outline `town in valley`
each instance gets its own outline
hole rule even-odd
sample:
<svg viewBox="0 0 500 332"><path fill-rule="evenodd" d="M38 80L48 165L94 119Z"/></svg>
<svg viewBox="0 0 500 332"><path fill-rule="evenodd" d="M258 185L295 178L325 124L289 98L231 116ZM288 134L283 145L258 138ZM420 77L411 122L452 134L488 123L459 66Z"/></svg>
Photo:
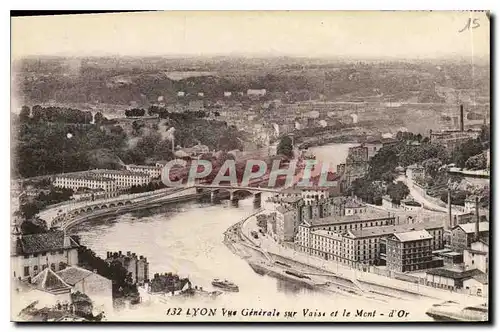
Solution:
<svg viewBox="0 0 500 332"><path fill-rule="evenodd" d="M13 57L11 128L12 133L11 224L11 320L16 321L192 321L212 319L255 321L487 321L489 292L490 190L490 53L473 59L457 56L415 57L255 55L194 55L182 57L161 55L85 56L42 55ZM463 20L470 14L448 12ZM483 27L487 17L478 12ZM13 29L23 29L21 20Z"/></svg>

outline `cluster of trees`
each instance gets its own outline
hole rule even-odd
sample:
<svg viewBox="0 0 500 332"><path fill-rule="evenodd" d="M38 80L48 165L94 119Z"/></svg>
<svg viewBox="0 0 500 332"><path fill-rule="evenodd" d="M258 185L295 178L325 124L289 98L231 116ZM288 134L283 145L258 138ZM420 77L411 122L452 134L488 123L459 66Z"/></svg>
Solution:
<svg viewBox="0 0 500 332"><path fill-rule="evenodd" d="M405 198L410 194L409 188L406 185L406 184L401 181L398 181L395 183L392 182L388 184L387 189L387 193L391 199L393 203L398 204Z"/></svg>
<svg viewBox="0 0 500 332"><path fill-rule="evenodd" d="M292 158L293 156L293 148L292 139L288 136L283 136L280 141L277 147L277 154L279 155L283 155L287 157Z"/></svg>
<svg viewBox="0 0 500 332"><path fill-rule="evenodd" d="M172 145L170 141L166 139L162 139L161 135L157 132L152 132L139 138L137 142L133 147L119 151L118 154L122 161L127 164L146 164L149 160L153 161L158 160L170 160L174 158L172 150Z"/></svg>
<svg viewBox="0 0 500 332"><path fill-rule="evenodd" d="M93 116L90 111L82 111L77 109L58 107L43 107L39 105L34 105L31 110L27 105L22 107L19 115L20 121L25 122L32 121L39 122L37 121L50 122L70 123L85 124L89 124L92 122Z"/></svg>
<svg viewBox="0 0 500 332"><path fill-rule="evenodd" d="M452 162L456 164L459 167L465 167L468 160L472 157L482 153L483 151L483 145L479 139L470 139L458 146L453 150L451 154L451 158ZM475 161L470 161L473 163Z"/></svg>
<svg viewBox="0 0 500 332"><path fill-rule="evenodd" d="M480 153L480 154L471 157L466 160L465 164L465 168L473 170L482 170L487 168L487 159L484 153Z"/></svg>
<svg viewBox="0 0 500 332"><path fill-rule="evenodd" d="M147 184L138 186L134 185L128 190L130 194L149 192L154 191L160 189L166 188L166 186L160 181L156 181L158 182L150 182Z"/></svg>
<svg viewBox="0 0 500 332"><path fill-rule="evenodd" d="M135 108L131 109L125 110L125 113L126 117L141 117L145 115L146 114L146 110L138 108Z"/></svg>
<svg viewBox="0 0 500 332"><path fill-rule="evenodd" d="M48 174L86 170L93 166L89 154L98 149L107 149L115 154L127 146L127 135L120 126L114 126L107 130L102 130L96 126L88 126L82 127L77 125L61 123L29 122L19 124L16 140L14 141L13 170L15 175L23 177L31 177Z"/></svg>

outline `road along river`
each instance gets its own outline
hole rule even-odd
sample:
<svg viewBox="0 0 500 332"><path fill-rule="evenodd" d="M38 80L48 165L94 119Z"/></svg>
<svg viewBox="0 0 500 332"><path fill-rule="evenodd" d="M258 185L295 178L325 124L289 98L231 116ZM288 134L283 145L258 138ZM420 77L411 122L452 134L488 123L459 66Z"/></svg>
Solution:
<svg viewBox="0 0 500 332"><path fill-rule="evenodd" d="M223 234L229 227L251 214L254 210L252 198L239 201L238 207L231 207L226 200L216 206L209 203L193 202L164 206L91 221L72 227L71 232L80 235L82 243L92 249L101 257L105 257L107 251L129 251L146 256L150 264L150 278L156 273L172 272L184 277L189 277L193 284L212 291L211 281L215 278L225 278L236 283L241 290L237 293L225 293L215 299L191 298L183 300L173 299L171 304L142 304L106 315L109 320L170 321L180 320L184 321L209 320L215 321L246 320L298 321L313 320L350 321L354 320L373 321L401 321L403 318L389 316L391 310L407 310L406 320L432 320L425 315L425 310L434 302L422 303L402 301L385 304L359 298L320 292L303 287L293 282L258 274L242 259L230 251L223 243ZM188 308L211 308L217 311L215 316L192 316L193 310L186 317ZM344 162L348 145L342 143L342 152L332 146L330 151L324 153ZM275 316L242 316L247 313L244 308L267 311ZM167 315L167 308L179 307L183 309L181 315ZM222 308L237 310L237 315L230 317L222 316ZM285 311L296 311L294 318L284 318ZM263 194L262 205L266 207L265 199L269 196ZM375 317L368 316L376 309ZM277 317L273 308L281 314Z"/></svg>

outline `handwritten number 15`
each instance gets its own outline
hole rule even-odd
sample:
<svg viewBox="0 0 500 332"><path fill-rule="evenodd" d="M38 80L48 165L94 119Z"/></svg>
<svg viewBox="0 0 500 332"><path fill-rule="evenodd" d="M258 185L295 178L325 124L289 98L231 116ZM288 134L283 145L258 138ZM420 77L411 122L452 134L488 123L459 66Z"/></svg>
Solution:
<svg viewBox="0 0 500 332"><path fill-rule="evenodd" d="M458 32L460 33L466 30L475 29L479 27L480 27L479 19L475 18L474 19L470 18L469 18L466 24L463 29L459 30Z"/></svg>

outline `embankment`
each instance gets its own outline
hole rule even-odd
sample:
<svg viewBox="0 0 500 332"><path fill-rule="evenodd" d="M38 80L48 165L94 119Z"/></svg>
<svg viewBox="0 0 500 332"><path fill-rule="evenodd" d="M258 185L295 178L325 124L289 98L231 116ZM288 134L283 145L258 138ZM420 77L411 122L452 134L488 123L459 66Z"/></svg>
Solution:
<svg viewBox="0 0 500 332"><path fill-rule="evenodd" d="M145 201L132 204L128 206L115 207L91 212L87 214L79 216L66 223L62 228L68 231L70 228L82 223L99 218L104 217L114 216L149 208L159 207L168 204L175 203L184 202L196 199L201 197L205 194L201 193L199 194L191 194L183 196L169 198L167 197L162 200Z"/></svg>

